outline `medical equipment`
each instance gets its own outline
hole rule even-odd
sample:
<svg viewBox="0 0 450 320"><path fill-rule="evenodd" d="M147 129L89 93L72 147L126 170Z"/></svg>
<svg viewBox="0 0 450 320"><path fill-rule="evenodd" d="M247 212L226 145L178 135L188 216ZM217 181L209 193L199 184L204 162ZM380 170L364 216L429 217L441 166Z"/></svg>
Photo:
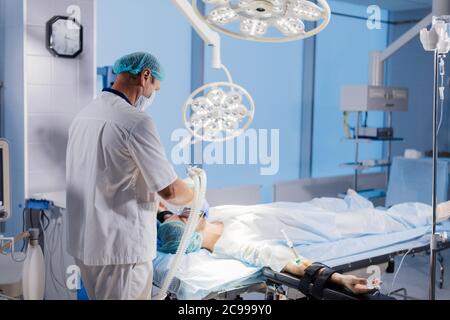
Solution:
<svg viewBox="0 0 450 320"><path fill-rule="evenodd" d="M155 300L163 300L166 296L174 277L178 270L182 258L185 254L187 247L196 228L201 215L202 215L201 210L205 197L207 184L207 178L205 172L201 169L192 167L188 169L188 174L194 183L194 198L192 203L191 212L186 226L186 230L183 235L182 239L174 258L171 264L170 269L161 288Z"/></svg>
<svg viewBox="0 0 450 320"><path fill-rule="evenodd" d="M392 127L386 128L379 128L365 127L362 127L358 128L358 137L362 138L377 139L390 139L394 137L394 130Z"/></svg>
<svg viewBox="0 0 450 320"><path fill-rule="evenodd" d="M442 240L442 235L436 232L437 217L436 213L437 205L437 180L438 136L439 127L438 112L439 101L441 101L441 106L443 109L444 94L443 77L445 73L444 69L445 65L444 59L446 55L450 50L450 39L449 35L450 25L450 15L443 15L441 16L433 16L432 22L432 26L430 30L424 29L420 30L420 39L425 51L429 51L434 52L434 85L433 108L433 157L432 180L432 196L433 222L431 239L430 244L430 299L434 301L435 297L436 263L436 258L438 245ZM450 5L448 5L446 14L450 14ZM441 75L441 84L439 87L439 78Z"/></svg>
<svg viewBox="0 0 450 320"><path fill-rule="evenodd" d="M413 249L409 249L403 256L400 263L398 268L394 275L390 288L390 291L389 289L388 294L391 294L393 291L395 283L402 266L405 259L411 251Z"/></svg>
<svg viewBox="0 0 450 320"><path fill-rule="evenodd" d="M23 262L22 279L22 284L23 296L25 300L43 300L45 287L45 265L43 253L39 243L39 229L31 229L27 232L21 234L14 238L0 237L0 253L4 255L10 255L12 260L19 262ZM29 243L25 258L20 260L17 258L14 246L15 243L21 240L24 240L27 239Z"/></svg>
<svg viewBox="0 0 450 320"><path fill-rule="evenodd" d="M238 85L234 84L230 74L226 67L222 65L222 68L225 72L229 82L219 82L206 84L193 92L186 102L182 110L184 123L191 136L195 138L193 142L199 141L218 142L236 138L247 130L253 121L255 112L255 105L251 96L245 89ZM187 137L189 144L191 141L191 137Z"/></svg>
<svg viewBox="0 0 450 320"><path fill-rule="evenodd" d="M0 139L0 194L0 223L4 222L10 218L12 213L11 208L11 197L10 172L10 151L9 144L5 139Z"/></svg>
<svg viewBox="0 0 450 320"><path fill-rule="evenodd" d="M379 167L386 166L390 165L390 160L386 159L371 159L367 160L361 160L358 164L362 167L373 167L377 166Z"/></svg>
<svg viewBox="0 0 450 320"><path fill-rule="evenodd" d="M394 87L388 87L384 85L385 77L385 62L403 47L416 37L422 29L428 26L432 21L433 13L436 15L450 14L450 3L446 0L433 0L433 12L429 14L413 27L393 42L383 51L375 51L370 53L369 62L369 70L368 85L358 86L346 86L342 88L341 95L341 108L346 111L352 111L363 112L372 110L387 111L387 126L392 127L392 111L407 111L408 99L408 93L407 89ZM387 145L385 149L388 154L387 158L391 159L392 142L403 140L402 139L386 139ZM358 135L355 134L357 139L351 140L356 143L356 159L358 155L360 139L358 139ZM355 179L354 186L357 186L358 178L358 174L356 170L354 176ZM348 128L345 136L349 137ZM387 178L389 175L389 166L388 171Z"/></svg>
<svg viewBox="0 0 450 320"><path fill-rule="evenodd" d="M183 144L199 141L218 142L235 138L245 132L253 121L255 107L252 97L244 88L233 83L229 71L221 64L220 41L220 36L211 29L242 39L266 42L283 42L297 40L315 35L324 29L330 21L331 11L326 0L318 0L319 6L308 0L202 0L205 4L213 7L205 17L199 7L201 0L192 0L192 6L185 0L172 0L173 4L182 12L207 45L213 47L212 67L218 69L222 68L227 75L228 81L208 84L194 91L183 107L183 118L186 128L194 139L188 136ZM307 32L304 21L317 22L323 20L321 24ZM266 36L271 27L278 29L280 35L276 37ZM232 24L238 20L240 24L239 32L234 30Z"/></svg>
<svg viewBox="0 0 450 320"><path fill-rule="evenodd" d="M181 12L208 46L212 47L213 51L212 58L212 68L221 69L221 43L219 34L213 30L227 34L241 39L265 42L283 42L296 40L314 36L326 28L331 18L331 10L326 0L318 0L319 6L308 0L192 0L191 4L186 0L172 0L172 2ZM306 32L303 20L313 22L323 20L321 24ZM272 26L279 30L280 37L265 37L268 30ZM202 12L200 1L207 5L214 6L206 16ZM240 21L239 32L231 23Z"/></svg>
<svg viewBox="0 0 450 320"><path fill-rule="evenodd" d="M189 3L188 0L172 0L172 2L188 21L196 31L206 44L212 48L212 67L219 70L222 66L221 57L221 41L220 37L218 33L213 31L207 23L197 15L193 8Z"/></svg>
<svg viewBox="0 0 450 320"><path fill-rule="evenodd" d="M206 44L212 47L212 67L216 69L221 69L225 72L228 82L219 82L207 84L194 91L187 100L183 107L182 113L185 126L190 134L182 143L185 145L199 141L217 142L235 138L245 132L252 123L255 111L255 104L250 94L242 87L234 83L228 70L221 62L221 42L219 34L213 31L205 21L199 17L187 0L172 0L173 4L181 11Z"/></svg>
<svg viewBox="0 0 450 320"><path fill-rule="evenodd" d="M43 300L44 296L45 286L45 265L43 253L38 241L39 241L39 229L30 229L30 239L29 246L23 268L23 294L25 300Z"/></svg>
<svg viewBox="0 0 450 320"><path fill-rule="evenodd" d="M298 254L298 253L295 248L292 241L290 239L287 235L284 229L281 230L281 231L286 240L286 242L288 246L292 251L296 259L295 262L299 266L302 261L302 260Z"/></svg>
<svg viewBox="0 0 450 320"><path fill-rule="evenodd" d="M386 106L385 102L385 98L380 98L381 103L376 101L377 99L368 98L372 89L376 92L380 88L374 87L369 90L369 94L364 90L361 100L361 105L357 104L351 105L353 100L358 100L353 98L352 88L360 88L358 87L344 87L342 90L342 102L341 107L344 111L344 129L345 137L344 141L355 143L355 148L354 161L350 162L342 163L340 167L345 167L353 169L353 184L352 188L372 200L384 198L386 193L385 187L388 183L392 154L391 150L392 142L397 141L402 141L402 138L394 137L394 131L392 125L392 110L387 113L387 120L386 127L382 128L374 128L368 127L368 123L369 111L380 111L384 112L383 108ZM363 189L360 184L360 175L364 170L375 168L386 167L385 184L375 189ZM382 142L387 144L387 153L385 159L365 160L360 160L360 144L366 144L372 142ZM349 112L355 112L356 123L351 127L349 123ZM364 104L363 100L367 98L374 104ZM400 92L403 90L399 89L397 90L392 90L392 92ZM405 108L407 108L407 102L405 102ZM351 102L344 102L345 99ZM406 96L408 91L405 91ZM340 192L339 196L343 195Z"/></svg>
<svg viewBox="0 0 450 320"><path fill-rule="evenodd" d="M407 88L374 86L370 85L365 85L361 86L346 86L342 87L341 96L341 110L349 112L354 111L366 112L367 111L383 111L387 112L394 111L408 111L408 101L409 93Z"/></svg>
<svg viewBox="0 0 450 320"><path fill-rule="evenodd" d="M380 279L373 279L372 281L368 281L367 284L367 288L370 290L380 290L382 282L381 283Z"/></svg>
<svg viewBox="0 0 450 320"><path fill-rule="evenodd" d="M211 7L205 16L199 9L199 3L201 0L192 0L192 5L197 15L209 24L209 26L215 30L236 38L262 42L285 42L298 40L313 36L325 29L329 23L331 18L331 10L326 0L318 0L318 6L311 1L303 0L202 0L205 4ZM308 30L304 22L315 22L322 21L321 23Z"/></svg>

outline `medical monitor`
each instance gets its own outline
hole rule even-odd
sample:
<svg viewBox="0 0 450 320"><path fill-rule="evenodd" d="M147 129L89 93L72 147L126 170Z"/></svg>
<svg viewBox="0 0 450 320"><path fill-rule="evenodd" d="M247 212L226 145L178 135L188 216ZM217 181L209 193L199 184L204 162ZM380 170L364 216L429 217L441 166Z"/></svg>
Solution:
<svg viewBox="0 0 450 320"><path fill-rule="evenodd" d="M0 139L0 201L0 222L4 222L11 217L11 205L10 182L10 153L9 144L5 139Z"/></svg>

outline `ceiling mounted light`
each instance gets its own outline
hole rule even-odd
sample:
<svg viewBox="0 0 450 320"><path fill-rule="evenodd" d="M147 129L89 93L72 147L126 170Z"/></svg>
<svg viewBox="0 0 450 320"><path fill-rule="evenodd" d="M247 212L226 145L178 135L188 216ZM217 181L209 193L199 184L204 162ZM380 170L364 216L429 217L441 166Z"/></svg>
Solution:
<svg viewBox="0 0 450 320"><path fill-rule="evenodd" d="M321 31L329 24L331 16L331 10L326 0L317 0L318 5L311 1L305 0L192 0L192 5L197 15L204 20L215 30L237 38L263 42L285 42L297 40L313 36L317 34ZM206 4L206 13L204 16L200 11L197 4L202 1ZM312 22L316 22L317 26L307 31L304 21Z"/></svg>
<svg viewBox="0 0 450 320"><path fill-rule="evenodd" d="M229 140L237 137L246 131L252 123L255 112L255 104L250 94L243 88L233 82L227 69L222 66L228 78L228 82L218 82L206 84L192 93L186 102L183 108L183 118L185 125L191 136L195 138L194 142L199 141L217 142Z"/></svg>

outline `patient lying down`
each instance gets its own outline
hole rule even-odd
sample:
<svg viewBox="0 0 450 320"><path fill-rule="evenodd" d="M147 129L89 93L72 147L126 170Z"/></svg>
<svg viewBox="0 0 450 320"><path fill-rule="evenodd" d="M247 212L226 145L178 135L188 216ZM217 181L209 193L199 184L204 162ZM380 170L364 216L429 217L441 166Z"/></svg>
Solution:
<svg viewBox="0 0 450 320"><path fill-rule="evenodd" d="M292 251L285 246L268 244L263 242L255 241L249 241L241 242L239 238L235 238L227 239L223 236L228 225L222 221L210 222L203 218L199 222L195 233L187 249L187 253L195 252L201 249L206 249L219 257L236 259L257 267L270 267L275 271L280 272L286 272L296 276L302 277L312 262L302 256L299 262ZM162 252L175 254L179 245L190 213L186 212L181 215L176 215L168 211L163 211L158 214L158 220L162 223L158 229L158 238L161 242L161 246L159 250ZM357 277L352 275L343 275L335 272L328 281L338 285L342 285L356 294L363 294L373 292L375 287L380 286L378 280L369 285L366 279Z"/></svg>
<svg viewBox="0 0 450 320"><path fill-rule="evenodd" d="M187 222L188 217L184 215L179 216L167 211L160 213L160 220L163 224L158 228L158 237L163 243L160 251L174 254L177 249L184 231L184 226ZM214 253L217 245L224 231L224 222L209 222L202 218L187 250L188 254L202 249L206 249ZM270 260L276 257L277 252L280 248L276 246L262 246L257 243L247 243L243 251L250 255L261 255L261 257L255 257L248 259L243 258L234 255L230 257L261 267L268 266L268 264L255 264L251 261L259 261L263 262L266 259ZM374 290L368 286L366 279L360 278L350 275L345 275L334 273L330 279L333 283L344 286L352 291L353 293L360 294L368 293ZM302 277L306 268L313 263L308 260L303 258L299 264L294 262L295 256L290 252L284 252L292 256L291 261L287 262L281 271ZM265 254L271 255L272 252L275 257L262 257ZM239 238L234 245L239 245ZM282 251L289 251L287 249L285 246ZM377 282L371 285L378 285Z"/></svg>
<svg viewBox="0 0 450 320"><path fill-rule="evenodd" d="M202 248L211 251L215 257L236 259L256 267L268 267L277 272L286 272L301 277L313 262L301 257L300 262L296 261L294 253L286 245L280 230L284 229L296 246L338 242L344 239L355 238L366 235L406 233L424 226L429 226L431 221L431 209L428 205L417 203L405 203L386 209L374 208L372 203L350 190L346 199L322 198L303 203L276 203L268 205L246 206L227 206L212 208L211 219L201 219L187 250L188 253L195 252ZM161 244L159 250L166 253L175 253L181 240L189 215L189 211L177 216L168 211L158 213L158 220L162 223L158 229L158 238ZM350 289L353 293L360 294L371 292L371 288L380 283L367 283L366 279L334 273L329 281ZM438 220L442 221L449 218L450 210L450 203L445 203L438 206ZM347 254L356 249L348 247Z"/></svg>

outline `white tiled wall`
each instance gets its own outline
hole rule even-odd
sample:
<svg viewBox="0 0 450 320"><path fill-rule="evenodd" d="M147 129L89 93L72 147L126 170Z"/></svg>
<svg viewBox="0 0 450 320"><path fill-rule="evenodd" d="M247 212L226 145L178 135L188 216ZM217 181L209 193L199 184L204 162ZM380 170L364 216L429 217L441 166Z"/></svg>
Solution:
<svg viewBox="0 0 450 320"><path fill-rule="evenodd" d="M34 194L64 190L65 184L65 157L68 129L75 114L94 98L96 82L95 43L95 0L26 0L25 77L26 102L25 113L26 121L25 129L26 133L25 150L25 198L32 197ZM46 22L56 15L68 15L67 8L72 5L78 5L81 10L81 22L84 27L84 49L82 54L75 59L56 58L49 53L45 44L45 28Z"/></svg>

